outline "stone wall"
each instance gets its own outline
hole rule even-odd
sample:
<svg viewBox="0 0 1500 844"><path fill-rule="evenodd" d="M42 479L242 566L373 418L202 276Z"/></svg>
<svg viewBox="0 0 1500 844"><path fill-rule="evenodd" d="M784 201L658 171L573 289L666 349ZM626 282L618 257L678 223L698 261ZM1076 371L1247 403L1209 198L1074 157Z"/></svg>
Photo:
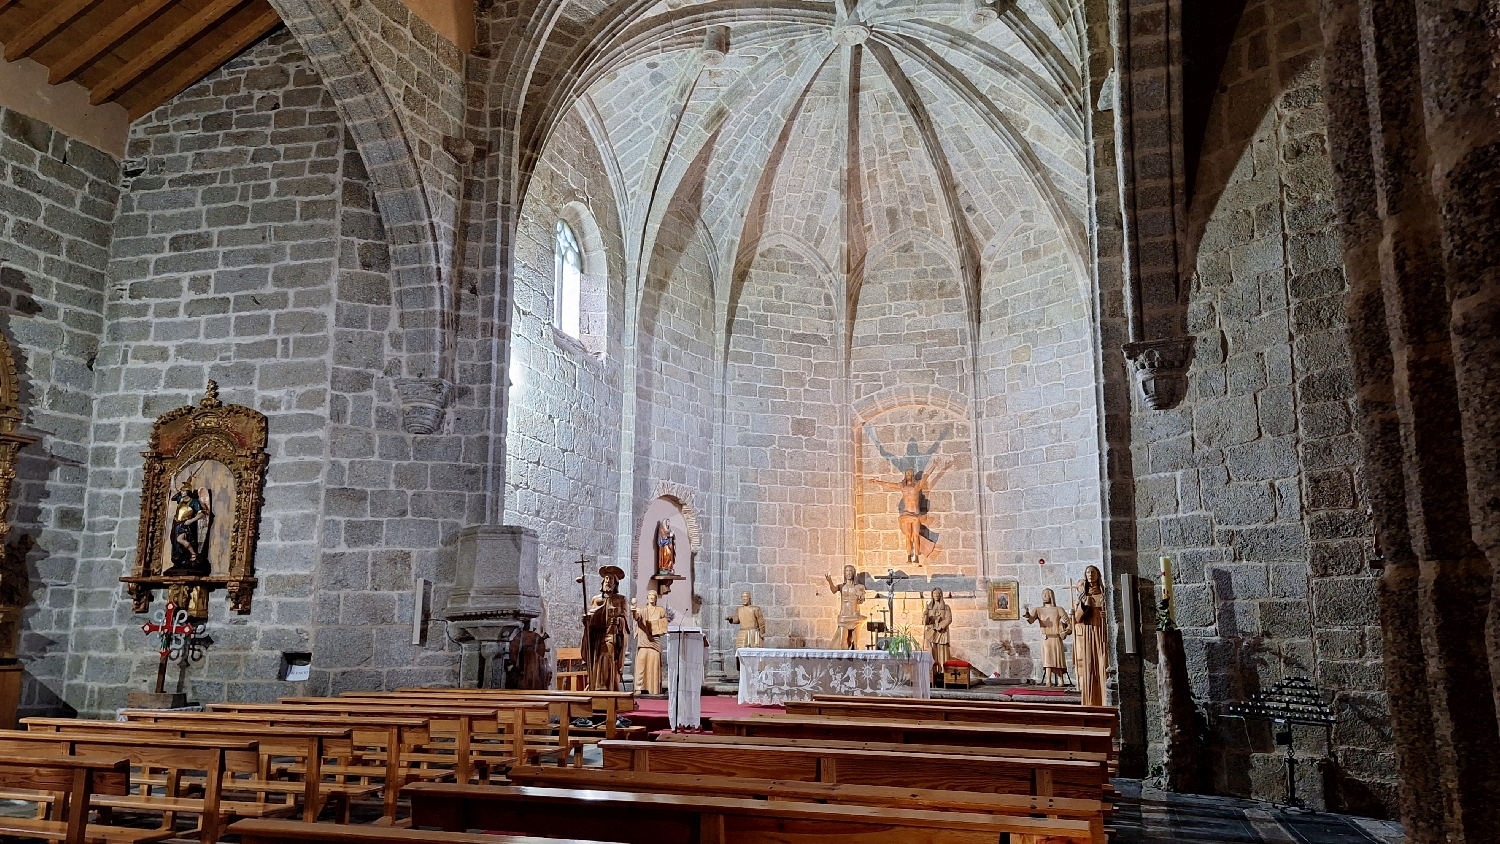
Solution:
<svg viewBox="0 0 1500 844"><path fill-rule="evenodd" d="M723 483L725 502L724 545L728 584L749 587L767 616L767 647L825 647L832 634L838 606L821 583L825 572L837 578L850 555L848 481L844 457L847 439L843 369L835 295L826 266L805 247L788 240L761 249L747 271L731 324L725 380Z"/></svg>
<svg viewBox="0 0 1500 844"><path fill-rule="evenodd" d="M598 591L598 567L615 556L618 541L632 547L634 537L616 537L620 479L621 353L620 339L624 281L621 230L613 192L599 153L580 118L566 120L542 160L522 208L514 264L508 411L506 523L529 527L541 536L540 585L554 647L574 647L580 640L581 592L576 582L579 555L590 557L589 594ZM598 230L606 260L604 278L585 279L604 286L608 295L607 344L599 357L554 327L554 225L570 202L587 209Z"/></svg>
<svg viewBox="0 0 1500 844"><path fill-rule="evenodd" d="M83 528L93 400L90 389L103 326L109 250L119 193L120 166L113 158L20 113L0 108L0 327L13 347L25 417L21 430L41 438L39 443L22 450L10 498L17 503L10 515L13 542L27 535L37 542L26 567L27 580L21 591L34 599L24 615L19 652L26 667L22 714L69 710L56 694L73 665L67 657L77 642L86 644L89 636L75 637L72 632L74 585L79 575L79 535Z"/></svg>
<svg viewBox="0 0 1500 844"><path fill-rule="evenodd" d="M81 712L103 712L122 704L127 691L145 689L154 675L156 653L140 635L118 579L134 565L142 458L153 420L167 410L195 401L210 378L219 383L224 401L250 405L270 417L270 459L255 565L260 581L249 616L226 616L222 594L211 601L209 656L188 672L187 692L198 700L266 700L298 690L277 678L284 652L313 652L312 693L451 680L457 661L440 632L424 646L410 646L414 576L433 582L438 605L453 578L450 542L460 526L484 511L480 468L487 457L484 413L469 411L473 396L460 401L447 430L423 439L399 432L399 406L385 368L401 342L391 289L389 250L368 175L319 77L291 36L280 30L133 126L119 214L114 223L104 334L96 368L83 560L72 605L74 634L65 681L53 690ZM468 352L487 359L488 348Z"/></svg>
<svg viewBox="0 0 1500 844"><path fill-rule="evenodd" d="M1183 626L1194 690L1209 712L1215 790L1266 799L1282 794L1284 768L1266 725L1226 717L1225 704L1248 698L1282 678L1302 676L1336 693L1332 760L1325 777L1313 763L1301 767L1300 793L1333 807L1380 813L1394 799L1373 581L1365 564L1371 538L1360 493L1360 442L1351 424L1355 401L1344 321L1345 280L1336 233L1321 95L1316 4L1250 3L1231 49L1210 121L1192 214L1196 262L1187 323L1197 342L1186 401L1173 411L1136 410L1134 427L1139 549L1144 558L1174 557L1179 625ZM1296 749L1309 760L1325 752L1319 730L1298 728ZM1148 669L1145 687L1154 694L1154 672Z"/></svg>

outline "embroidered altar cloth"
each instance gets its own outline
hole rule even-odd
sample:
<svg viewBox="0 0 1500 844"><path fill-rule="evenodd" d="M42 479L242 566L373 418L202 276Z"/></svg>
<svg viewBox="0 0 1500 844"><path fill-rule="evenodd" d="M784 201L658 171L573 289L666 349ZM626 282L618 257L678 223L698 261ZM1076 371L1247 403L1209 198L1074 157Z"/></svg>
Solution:
<svg viewBox="0 0 1500 844"><path fill-rule="evenodd" d="M806 701L818 694L828 694L883 697L929 698L932 673L932 655L924 650L900 657L881 650L843 650L742 648L737 651L740 667L738 699L740 704L778 705L788 701Z"/></svg>

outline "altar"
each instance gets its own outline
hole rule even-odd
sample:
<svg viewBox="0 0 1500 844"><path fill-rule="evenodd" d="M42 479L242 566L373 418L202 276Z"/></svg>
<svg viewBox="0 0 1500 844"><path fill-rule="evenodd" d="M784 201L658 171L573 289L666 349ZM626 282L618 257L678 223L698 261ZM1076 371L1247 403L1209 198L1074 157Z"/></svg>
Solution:
<svg viewBox="0 0 1500 844"><path fill-rule="evenodd" d="M806 701L819 694L828 694L881 697L929 698L933 662L930 652L922 651L903 656L880 650L845 650L742 648L737 651L740 666L738 700L740 704L779 705L789 701Z"/></svg>

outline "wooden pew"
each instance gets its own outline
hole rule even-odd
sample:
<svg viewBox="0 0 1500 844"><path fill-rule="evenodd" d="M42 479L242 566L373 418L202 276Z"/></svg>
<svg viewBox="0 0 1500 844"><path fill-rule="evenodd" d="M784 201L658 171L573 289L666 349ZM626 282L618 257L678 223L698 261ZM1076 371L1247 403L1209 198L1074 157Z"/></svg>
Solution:
<svg viewBox="0 0 1500 844"><path fill-rule="evenodd" d="M531 698L548 700L559 697L589 696L592 702L591 711L577 713L584 716L594 713L604 713L606 719L604 729L606 738L617 738L616 718L622 713L632 711L636 708L633 692L589 690L581 692L561 692L545 690L471 689L440 688L401 688L398 692L428 692L465 694L476 693L502 698L526 699Z"/></svg>
<svg viewBox="0 0 1500 844"><path fill-rule="evenodd" d="M350 759L353 755L352 729L346 728L299 727L195 722L94 721L82 719L33 717L20 722L31 732L66 732L131 736L147 742L152 737L183 738L210 741L255 741L258 747L259 768L255 775L241 779L226 777L224 791L256 793L258 802L266 802L270 794L283 795L288 801L300 796L305 821L315 821L329 798L338 796L347 807L348 801L376 793L379 787L325 782L322 765L325 758ZM300 782L274 778L278 759L281 765L299 765L304 779Z"/></svg>
<svg viewBox="0 0 1500 844"><path fill-rule="evenodd" d="M980 748L945 745L927 746L878 742L799 738L795 739L717 735L710 733L660 733L654 740L663 743L707 743L777 747L824 747L851 750L896 753L908 752L915 748L922 752L935 752L947 755L964 755L1029 759L1084 761L1099 767L1101 772L1109 771L1111 758L1108 754L1077 751L1053 751L1011 748Z"/></svg>
<svg viewBox="0 0 1500 844"><path fill-rule="evenodd" d="M275 820L245 820L232 825L228 831L239 836L242 844L428 844L558 844L601 844L580 839L541 838L526 836L440 832L365 826L337 826Z"/></svg>
<svg viewBox="0 0 1500 844"><path fill-rule="evenodd" d="M51 805L55 818L29 818L0 816L0 836L50 840L73 844L104 841L133 844L160 841L175 835L171 829L139 829L87 823L93 795L122 795L128 792L130 761L122 757L83 758L66 756L0 753L0 786L19 799L27 799L27 794L34 793L37 802Z"/></svg>
<svg viewBox="0 0 1500 844"><path fill-rule="evenodd" d="M568 746L570 722L575 713L591 714L590 699L582 696L547 698L534 696L525 698L478 695L387 692L345 692L340 695L338 701L385 706L452 708L450 707L497 707L508 711L516 704L538 704L546 706L546 713L535 707L527 709L522 732L528 747L557 748ZM499 740L496 735L485 737L489 740ZM287 698L289 702L299 699Z"/></svg>
<svg viewBox="0 0 1500 844"><path fill-rule="evenodd" d="M138 737L47 732L43 733L0 731L0 753L116 758L125 757L134 768L167 770L165 794L96 795L91 802L95 807L124 809L162 815L161 830L172 832L177 814L197 815L201 819L197 829L204 844L214 844L222 821L234 817L257 817L284 811L287 806L222 800L222 786L227 771L255 771L259 761L255 742L216 742L160 737L143 744ZM188 797L181 785L184 772L204 771L203 797Z"/></svg>
<svg viewBox="0 0 1500 844"><path fill-rule="evenodd" d="M409 758L416 748L424 747L431 740L428 722L425 718L386 714L349 716L294 709L288 711L251 714L209 712L193 713L129 710L125 714L129 721L195 727L217 724L229 726L276 726L350 729L355 757L322 766L323 772L344 784L350 777L363 784L375 779L381 780L385 822L395 822L400 788L413 779L452 775L452 773L411 768ZM306 773L291 769L289 773Z"/></svg>
<svg viewBox="0 0 1500 844"><path fill-rule="evenodd" d="M923 699L822 694L813 695L814 702L878 702L896 705L909 704L923 706L942 706L996 708L1000 709L1019 708L1046 709L1064 711L1077 711L1118 716L1118 708L1111 706L1084 706L1072 703L1046 702L1041 700L1005 701L970 698L954 699L928 698Z"/></svg>
<svg viewBox="0 0 1500 844"><path fill-rule="evenodd" d="M897 751L819 746L804 742L786 746L709 742L601 741L604 769L680 774L723 775L727 772L751 778L1062 797L1092 800L1106 800L1107 770L1101 761L950 753L945 748L902 745Z"/></svg>
<svg viewBox="0 0 1500 844"><path fill-rule="evenodd" d="M1061 844L1088 844L1091 837L1087 822L1066 819L1022 818L962 812L944 812L715 797L524 787L474 786L422 783L404 789L412 801L414 826L430 826L449 831L490 829L523 834L605 838L623 844L820 844L839 842L890 840L907 844L995 844L1008 835L1014 842L1046 841Z"/></svg>
<svg viewBox="0 0 1500 844"><path fill-rule="evenodd" d="M209 705L208 711L256 715L279 714L302 711L313 714L359 716L408 714L426 718L432 738L444 737L452 740L452 745L431 743L426 746L429 751L452 750L452 759L430 758L421 761L451 762L460 781L468 782L483 768L495 763L501 765L522 761L526 751L524 731L528 711L546 713L544 704L524 703L504 706L464 707L415 707L397 702L387 704L331 698L302 698L275 704L251 704L217 703ZM474 740L476 732L482 737L503 734L509 736L510 746L504 755L495 755L495 746L484 741L476 748ZM407 753L408 758L420 758Z"/></svg>
<svg viewBox="0 0 1500 844"><path fill-rule="evenodd" d="M1111 806L1101 801L922 789L754 779L725 776L680 775L580 768L525 766L513 768L508 775L513 785L677 794L858 805L889 808L971 812L1026 817L1039 814L1088 822L1092 844L1106 844L1104 820Z"/></svg>
<svg viewBox="0 0 1500 844"><path fill-rule="evenodd" d="M851 719L816 716L779 715L759 715L750 717L713 719L714 734L753 737L804 738L889 742L907 744L946 745L1108 753L1114 751L1110 730L1098 728L1039 726L1008 724L975 724L947 721Z"/></svg>
<svg viewBox="0 0 1500 844"><path fill-rule="evenodd" d="M1072 710L1019 707L1009 708L923 705L926 701L891 704L878 699L865 699L859 702L815 701L788 701L785 705L787 715L804 716L818 716L872 720L953 721L973 723L1009 724L1074 728L1107 729L1114 736L1118 729L1118 717L1113 713L1082 712L1080 707Z"/></svg>

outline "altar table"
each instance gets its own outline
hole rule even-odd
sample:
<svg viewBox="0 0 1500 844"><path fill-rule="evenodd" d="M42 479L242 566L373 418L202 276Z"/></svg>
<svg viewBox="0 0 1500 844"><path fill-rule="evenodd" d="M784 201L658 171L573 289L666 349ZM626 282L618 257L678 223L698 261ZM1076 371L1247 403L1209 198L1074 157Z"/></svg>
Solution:
<svg viewBox="0 0 1500 844"><path fill-rule="evenodd" d="M882 650L847 650L742 648L737 651L740 666L738 700L740 704L779 705L788 701L807 701L817 694L830 694L881 697L929 698L933 664L930 652L915 652L908 656L897 656Z"/></svg>

